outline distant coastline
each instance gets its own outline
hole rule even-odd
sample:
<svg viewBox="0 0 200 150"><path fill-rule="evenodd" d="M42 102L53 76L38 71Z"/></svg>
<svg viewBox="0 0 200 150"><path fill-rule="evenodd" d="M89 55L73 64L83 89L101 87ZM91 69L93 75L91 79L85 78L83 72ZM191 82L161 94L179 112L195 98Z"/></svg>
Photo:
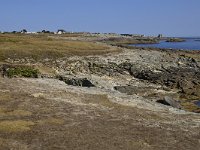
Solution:
<svg viewBox="0 0 200 150"><path fill-rule="evenodd" d="M154 44L133 44L129 46L143 47L160 48L174 49L185 50L200 50L200 38L188 37L186 38L180 38L184 40L179 42L180 41L175 42L177 41L171 42L166 42L166 40L162 40L158 43Z"/></svg>

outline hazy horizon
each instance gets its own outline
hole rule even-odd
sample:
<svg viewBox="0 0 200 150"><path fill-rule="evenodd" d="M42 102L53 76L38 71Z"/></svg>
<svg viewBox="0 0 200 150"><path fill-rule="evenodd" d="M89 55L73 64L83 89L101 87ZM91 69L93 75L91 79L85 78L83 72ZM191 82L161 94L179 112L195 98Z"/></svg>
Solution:
<svg viewBox="0 0 200 150"><path fill-rule="evenodd" d="M55 31L58 29L64 29L67 31L72 31L76 32L83 31L87 32L114 33L123 33L138 34L151 35L155 36L162 33L164 36L185 37L200 37L200 32L199 28L200 24L199 16L200 12L199 5L200 7L200 1L192 0L191 1L185 0L175 0L177 1L170 0L166 1L154 0L151 1L143 0L102 0L95 1L91 0L67 0L69 1L61 0L54 0L50 1L46 0L20 0L16 1L8 0L2 0L0 3L0 31L18 31L22 29L26 29L29 31L40 31L44 29L46 30Z"/></svg>

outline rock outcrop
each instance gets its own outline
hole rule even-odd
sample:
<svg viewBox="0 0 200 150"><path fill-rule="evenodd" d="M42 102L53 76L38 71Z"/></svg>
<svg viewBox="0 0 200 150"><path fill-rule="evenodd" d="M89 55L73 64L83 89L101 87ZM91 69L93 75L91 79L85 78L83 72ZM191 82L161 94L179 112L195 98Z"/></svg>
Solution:
<svg viewBox="0 0 200 150"><path fill-rule="evenodd" d="M95 85L90 81L86 78L82 78L72 77L65 77L59 76L59 78L58 76L59 80L64 81L66 84L74 86L87 87L94 87Z"/></svg>
<svg viewBox="0 0 200 150"><path fill-rule="evenodd" d="M154 72L150 70L142 70L140 71L136 70L132 71L132 75L136 78L149 81L156 84L164 85L170 88L175 88L179 89L182 94L190 95L194 95L195 96L200 97L200 70L196 70L192 68L168 68L170 69L159 71L161 72Z"/></svg>

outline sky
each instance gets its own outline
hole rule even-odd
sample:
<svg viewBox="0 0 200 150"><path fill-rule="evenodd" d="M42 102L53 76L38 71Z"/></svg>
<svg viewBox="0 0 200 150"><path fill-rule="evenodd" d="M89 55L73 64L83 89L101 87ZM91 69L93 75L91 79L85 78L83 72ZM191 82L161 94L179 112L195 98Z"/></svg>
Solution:
<svg viewBox="0 0 200 150"><path fill-rule="evenodd" d="M57 29L64 29L67 31L78 31L99 32L103 33L105 32L141 34L152 35L162 34L166 36L200 36L200 0L0 0L0 31L11 31L25 29L29 31L40 31L44 29L46 30L57 31Z"/></svg>

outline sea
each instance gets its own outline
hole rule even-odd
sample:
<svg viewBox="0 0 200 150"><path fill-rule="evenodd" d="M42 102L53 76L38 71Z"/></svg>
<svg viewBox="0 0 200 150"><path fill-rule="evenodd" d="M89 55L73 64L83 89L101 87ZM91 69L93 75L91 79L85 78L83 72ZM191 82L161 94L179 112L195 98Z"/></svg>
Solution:
<svg viewBox="0 0 200 150"><path fill-rule="evenodd" d="M159 43L155 44L133 44L129 46L144 47L159 48L175 49L184 50L200 50L200 37L196 38L192 37L189 37L185 38L180 38L186 40L183 42L166 42L166 40L161 40Z"/></svg>

